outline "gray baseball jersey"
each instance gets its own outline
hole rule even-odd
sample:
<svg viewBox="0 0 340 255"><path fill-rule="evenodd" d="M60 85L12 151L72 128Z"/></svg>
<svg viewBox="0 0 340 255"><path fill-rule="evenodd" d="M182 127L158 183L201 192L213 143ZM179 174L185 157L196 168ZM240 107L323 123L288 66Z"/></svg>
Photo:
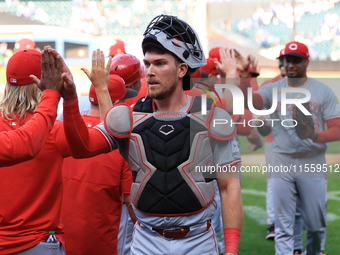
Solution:
<svg viewBox="0 0 340 255"><path fill-rule="evenodd" d="M294 124L292 120L292 105L287 105L287 114L282 116L281 105L281 90L288 87L286 77L274 83L271 83L261 87L256 93L258 93L263 97L265 106L269 110L272 105L272 89L277 87L278 93L278 104L276 110L271 115L271 119L278 119L281 121L272 121L273 125L272 131L274 139L273 146L273 151L279 153L293 153L319 151L326 151L328 145L321 143L315 143L310 139L306 139L302 140L298 138L294 128L293 129ZM310 105L311 112L315 125L314 127L316 132L320 132L325 130L325 120L340 117L339 104L335 95L329 87L318 81L309 77L307 83L300 87L309 90L311 94ZM287 98L298 98L302 96L302 93L294 93L287 93ZM282 120L287 127L285 127L281 124Z"/></svg>

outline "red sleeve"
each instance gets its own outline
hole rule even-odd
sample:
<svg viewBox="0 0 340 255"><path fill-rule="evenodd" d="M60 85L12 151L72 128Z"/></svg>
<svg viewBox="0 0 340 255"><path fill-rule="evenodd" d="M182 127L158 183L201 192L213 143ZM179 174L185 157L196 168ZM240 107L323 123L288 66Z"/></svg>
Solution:
<svg viewBox="0 0 340 255"><path fill-rule="evenodd" d="M245 109L244 114L245 115L232 115L233 123L239 123L235 125L237 129L237 134L240 135L244 136L248 136L251 132L252 127L248 124L248 121L252 119L252 113L247 109Z"/></svg>
<svg viewBox="0 0 340 255"><path fill-rule="evenodd" d="M125 194L130 194L131 187L132 183L132 173L129 168L128 165L129 164L125 161L122 171L121 179L122 189L122 193Z"/></svg>
<svg viewBox="0 0 340 255"><path fill-rule="evenodd" d="M9 166L29 160L35 157L40 151L44 145L54 124L55 119L57 115L57 109L60 96L59 92L51 89L43 91L39 105L35 109L33 117L23 126L19 129L7 132L1 132L0 136L2 151L0 154L0 158L1 166Z"/></svg>
<svg viewBox="0 0 340 255"><path fill-rule="evenodd" d="M335 141L339 141L340 139L340 118L336 118L332 119L326 120L327 130L322 131L318 133L318 137L316 141L314 142L319 143L325 143Z"/></svg>
<svg viewBox="0 0 340 255"><path fill-rule="evenodd" d="M241 89L244 96L244 104L245 109L248 109L248 103L247 105L248 99L248 87L252 87L251 82L252 84L252 79L250 78L240 78L239 88ZM260 94L256 93L254 93L254 88L253 90L253 95L252 93L253 98L253 102L254 108L260 110L264 108L264 103L263 99ZM256 83L257 85L257 82Z"/></svg>
<svg viewBox="0 0 340 255"><path fill-rule="evenodd" d="M64 100L63 110L64 118L64 122L63 120L65 134L67 141L71 154L75 158L86 158L98 155L102 153L110 152L110 147L108 142L104 134L97 129L88 129L79 111L78 102L78 97L74 97L70 99Z"/></svg>
<svg viewBox="0 0 340 255"><path fill-rule="evenodd" d="M59 150L61 155L63 155L63 157L67 157L71 156L68 145L65 135L63 124L63 122L59 120L56 120L54 126L53 130L51 131L51 135L53 135L55 140L55 143Z"/></svg>
<svg viewBox="0 0 340 255"><path fill-rule="evenodd" d="M257 78L252 78L251 77L250 82L252 89L253 92L257 91L259 88L257 80Z"/></svg>

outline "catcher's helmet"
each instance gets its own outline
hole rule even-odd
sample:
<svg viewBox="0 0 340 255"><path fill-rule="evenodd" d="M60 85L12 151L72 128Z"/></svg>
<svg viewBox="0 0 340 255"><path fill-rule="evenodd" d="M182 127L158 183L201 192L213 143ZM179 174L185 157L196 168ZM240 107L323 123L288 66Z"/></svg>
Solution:
<svg viewBox="0 0 340 255"><path fill-rule="evenodd" d="M145 76L144 75L140 62L135 56L128 54L124 54L114 57L112 60L110 68L110 74L115 74L120 76L124 80L126 85L130 85Z"/></svg>
<svg viewBox="0 0 340 255"><path fill-rule="evenodd" d="M176 55L180 59L189 66L188 74L192 74L200 67L206 65L206 60L197 34L191 26L182 20L174 16L162 14L154 18L147 27L144 33L144 38L142 42L143 54L150 48L157 48L164 51L169 51Z"/></svg>

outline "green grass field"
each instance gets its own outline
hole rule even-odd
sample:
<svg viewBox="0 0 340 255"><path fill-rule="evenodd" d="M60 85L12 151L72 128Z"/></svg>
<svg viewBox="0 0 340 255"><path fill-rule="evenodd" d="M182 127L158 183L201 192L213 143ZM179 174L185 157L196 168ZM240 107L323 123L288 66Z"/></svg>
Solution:
<svg viewBox="0 0 340 255"><path fill-rule="evenodd" d="M264 255L275 254L274 249L274 242L265 240L267 224L266 226L265 202L266 178L243 178L242 183L242 196L245 214L243 228L241 238L239 254L242 255ZM339 255L339 243L340 235L339 231L340 227L340 178L330 178L328 181L328 207L327 205L328 221L326 243L326 254L331 255Z"/></svg>
<svg viewBox="0 0 340 255"><path fill-rule="evenodd" d="M239 254L262 255L266 255L275 254L274 246L274 242L265 240L267 224L266 221L266 205L265 201L266 185L266 180L265 175L259 174L244 174L242 181L242 196L244 207L244 223L241 238ZM326 255L336 255L340 254L339 249L340 246L338 242L340 238L340 171L339 173L328 174L328 201L327 206L328 222L326 240ZM241 149L241 154L263 154L263 147L257 151L249 153L247 146L248 143L245 137L240 137ZM333 142L328 145L328 153L340 153L340 142ZM304 244L306 243L305 238L305 230L304 233Z"/></svg>

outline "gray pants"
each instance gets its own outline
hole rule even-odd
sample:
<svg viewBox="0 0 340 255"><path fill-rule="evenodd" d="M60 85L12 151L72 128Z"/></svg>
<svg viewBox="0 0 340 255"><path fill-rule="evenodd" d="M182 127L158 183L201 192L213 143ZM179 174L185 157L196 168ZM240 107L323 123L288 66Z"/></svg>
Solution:
<svg viewBox="0 0 340 255"><path fill-rule="evenodd" d="M118 255L129 255L130 253L130 244L132 240L132 234L134 229L134 225L129 215L128 210L126 204L122 204L122 212L121 216L120 221L118 236Z"/></svg>
<svg viewBox="0 0 340 255"><path fill-rule="evenodd" d="M35 246L25 250L16 253L10 254L13 255L65 255L65 252L61 243L60 242L56 243L51 243L41 242Z"/></svg>
<svg viewBox="0 0 340 255"><path fill-rule="evenodd" d="M211 227L206 231L207 225L206 223L198 226L193 226L188 234L185 238L177 239L167 239L163 237L158 233L154 231L143 225L135 224L135 227L132 239L131 248L131 254L134 255L197 255L201 254L208 255L218 255L217 241L213 227Z"/></svg>
<svg viewBox="0 0 340 255"><path fill-rule="evenodd" d="M321 248L321 243L323 231L326 225L326 210L325 205L326 201L325 190L325 174L321 173L317 174L306 174L306 168L303 173L298 172L278 173L274 173L273 184L273 195L275 215L275 230L276 234L275 241L275 247L276 255L282 255L293 254L294 244L294 227L296 208L297 196L300 200L301 212L302 219L307 233L307 251L308 255L319 255ZM274 153L275 165L294 166L303 166L313 164L326 164L323 153L312 158L293 159L287 155Z"/></svg>

